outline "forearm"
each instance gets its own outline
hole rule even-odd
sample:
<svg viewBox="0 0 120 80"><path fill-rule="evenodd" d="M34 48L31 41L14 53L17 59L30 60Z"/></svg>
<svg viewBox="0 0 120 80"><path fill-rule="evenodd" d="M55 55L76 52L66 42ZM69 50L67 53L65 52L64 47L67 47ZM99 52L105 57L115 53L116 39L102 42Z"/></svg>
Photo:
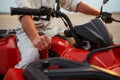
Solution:
<svg viewBox="0 0 120 80"><path fill-rule="evenodd" d="M37 36L38 38L39 34L38 34L36 29L35 26L34 22L33 21L31 16L27 15L26 15L24 16L20 19L20 20L22 24L22 26L25 32L32 42Z"/></svg>
<svg viewBox="0 0 120 80"><path fill-rule="evenodd" d="M82 2L80 2L77 6L76 12L80 12L85 14L90 15L98 16L100 13L100 11Z"/></svg>

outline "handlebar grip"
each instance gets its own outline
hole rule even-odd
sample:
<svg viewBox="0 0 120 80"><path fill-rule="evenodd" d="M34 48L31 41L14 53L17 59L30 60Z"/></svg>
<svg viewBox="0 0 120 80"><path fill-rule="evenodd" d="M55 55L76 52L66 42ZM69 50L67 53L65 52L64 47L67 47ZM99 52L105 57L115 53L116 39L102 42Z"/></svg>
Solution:
<svg viewBox="0 0 120 80"><path fill-rule="evenodd" d="M39 9L35 9L25 8L12 8L11 6L11 15L39 15L40 14L40 10Z"/></svg>
<svg viewBox="0 0 120 80"><path fill-rule="evenodd" d="M42 7L37 9L25 8L15 8L11 7L11 15L43 15L41 16L47 15L51 13L51 8Z"/></svg>

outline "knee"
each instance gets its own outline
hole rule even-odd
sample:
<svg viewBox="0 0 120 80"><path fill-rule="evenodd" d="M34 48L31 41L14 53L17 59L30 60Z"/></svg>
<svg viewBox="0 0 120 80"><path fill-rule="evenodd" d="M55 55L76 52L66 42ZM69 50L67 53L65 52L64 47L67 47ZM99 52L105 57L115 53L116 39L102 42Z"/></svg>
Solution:
<svg viewBox="0 0 120 80"><path fill-rule="evenodd" d="M22 55L22 60L28 62L29 63L34 61L39 60L39 53L38 49L29 49L28 52L27 52L23 54Z"/></svg>
<svg viewBox="0 0 120 80"><path fill-rule="evenodd" d="M36 49L29 49L28 51L24 50L27 52L21 53L21 61L14 67L17 68L26 68L28 64L29 64L35 61L39 60L39 51Z"/></svg>

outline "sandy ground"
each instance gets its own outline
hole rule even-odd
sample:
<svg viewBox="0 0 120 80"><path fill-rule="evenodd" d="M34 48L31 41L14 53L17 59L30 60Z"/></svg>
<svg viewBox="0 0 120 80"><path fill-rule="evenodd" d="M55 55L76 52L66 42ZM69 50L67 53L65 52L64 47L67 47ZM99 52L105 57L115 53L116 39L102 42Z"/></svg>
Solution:
<svg viewBox="0 0 120 80"><path fill-rule="evenodd" d="M9 14L0 14L0 29L9 29L13 28L11 29L16 28L18 21L16 16L12 16ZM74 25L78 25L85 24L85 23L90 21L90 20L94 18L93 16L90 16L82 14L69 14L69 16L73 24ZM114 23L108 24L105 25L107 26L109 31L113 34L113 39L114 43L119 44L120 44L120 23L112 22ZM57 19L57 21L56 25L59 27L63 27L64 29L64 25L60 19ZM113 17L120 20L120 13L116 14L113 14Z"/></svg>

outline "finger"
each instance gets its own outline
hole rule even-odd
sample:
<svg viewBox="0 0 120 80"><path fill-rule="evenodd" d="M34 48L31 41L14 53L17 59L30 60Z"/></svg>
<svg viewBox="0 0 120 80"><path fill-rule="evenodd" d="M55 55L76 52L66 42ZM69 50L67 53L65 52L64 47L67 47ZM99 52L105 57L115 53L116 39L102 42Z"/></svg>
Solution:
<svg viewBox="0 0 120 80"><path fill-rule="evenodd" d="M44 44L43 46L41 37L39 37L35 39L34 38L33 45L40 50L43 50L44 48Z"/></svg>
<svg viewBox="0 0 120 80"><path fill-rule="evenodd" d="M43 42L45 42L41 39L40 39L37 44L38 44L39 51L40 50L46 49L45 48Z"/></svg>
<svg viewBox="0 0 120 80"><path fill-rule="evenodd" d="M45 40L47 44L47 48L50 49L52 44L52 43L51 39L46 36Z"/></svg>
<svg viewBox="0 0 120 80"><path fill-rule="evenodd" d="M44 38L44 44L46 48L46 49L50 49L51 44L51 40L48 39L50 38Z"/></svg>
<svg viewBox="0 0 120 80"><path fill-rule="evenodd" d="M41 45L43 46L43 49L48 49L50 44L50 39L49 41L48 37L44 36L41 37L41 43L42 41Z"/></svg>

